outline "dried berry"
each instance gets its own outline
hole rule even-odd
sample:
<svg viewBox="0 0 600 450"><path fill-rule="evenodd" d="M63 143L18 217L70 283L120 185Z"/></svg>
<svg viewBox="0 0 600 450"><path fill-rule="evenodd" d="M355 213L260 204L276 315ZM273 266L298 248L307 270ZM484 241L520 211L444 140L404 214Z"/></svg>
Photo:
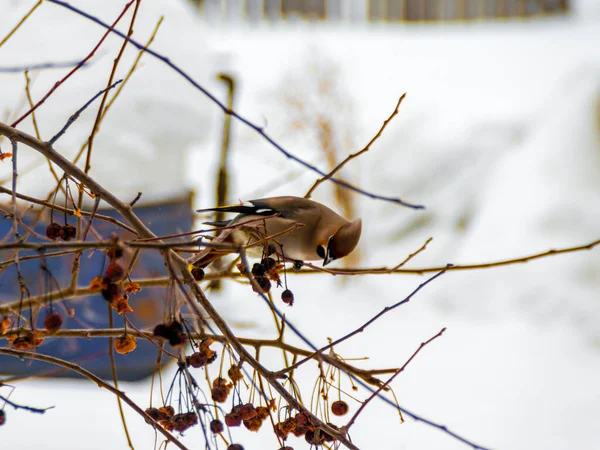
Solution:
<svg viewBox="0 0 600 450"><path fill-rule="evenodd" d="M186 413L182 413L174 415L169 421L174 430L179 431L177 432L182 433L189 428L193 426L197 423L197 415L191 411Z"/></svg>
<svg viewBox="0 0 600 450"><path fill-rule="evenodd" d="M309 430L304 434L306 442L312 445L318 446L324 443L323 433L322 432L318 433L314 431Z"/></svg>
<svg viewBox="0 0 600 450"><path fill-rule="evenodd" d="M268 278L264 277L255 277L254 279L255 281L258 286L252 285L253 290L258 293L260 294L269 292L271 287L271 283Z"/></svg>
<svg viewBox="0 0 600 450"><path fill-rule="evenodd" d="M210 422L210 430L214 433L216 434L221 433L224 431L224 426L222 422L220 420L216 419Z"/></svg>
<svg viewBox="0 0 600 450"><path fill-rule="evenodd" d="M213 401L220 403L224 403L227 399L229 392L227 388L220 386L216 387L211 388L211 397Z"/></svg>
<svg viewBox="0 0 600 450"><path fill-rule="evenodd" d="M135 337L130 334L124 334L116 338L114 342L114 348L117 353L122 354L127 354L133 351L137 346Z"/></svg>
<svg viewBox="0 0 600 450"><path fill-rule="evenodd" d="M75 239L77 235L77 230L75 226L70 224L65 224L62 228L62 239L65 241L69 241Z"/></svg>
<svg viewBox="0 0 600 450"><path fill-rule="evenodd" d="M226 448L228 449L226 450L244 450L243 446L242 446L239 444L232 444Z"/></svg>
<svg viewBox="0 0 600 450"><path fill-rule="evenodd" d="M29 351L33 350L43 343L44 339L38 336L36 332L29 331L23 336L18 337L12 341L12 344L15 349L25 351Z"/></svg>
<svg viewBox="0 0 600 450"><path fill-rule="evenodd" d="M292 306L294 302L294 296L291 290L287 289L282 292L281 297L282 301L286 304L290 306Z"/></svg>
<svg viewBox="0 0 600 450"><path fill-rule="evenodd" d="M297 424L294 418L287 418L285 421L281 422L281 427L283 432L287 434L294 431L296 429L297 425Z"/></svg>
<svg viewBox="0 0 600 450"><path fill-rule="evenodd" d="M163 419L162 415L157 408L152 407L145 409L145 413L149 416L155 421L159 421L159 420Z"/></svg>
<svg viewBox="0 0 600 450"><path fill-rule="evenodd" d="M337 416L341 416L345 415L348 411L349 409L348 405L345 401L339 400L332 403L331 408L332 413Z"/></svg>
<svg viewBox="0 0 600 450"><path fill-rule="evenodd" d="M46 235L49 239L54 240L58 239L63 237L63 227L59 224L55 222L52 222L47 226L46 231Z"/></svg>
<svg viewBox="0 0 600 450"><path fill-rule="evenodd" d="M294 450L293 448L288 446L283 446L285 447L282 447L278 450Z"/></svg>
<svg viewBox="0 0 600 450"><path fill-rule="evenodd" d="M308 413L306 412L300 412L293 418L296 422L297 426L308 426L310 423L310 417Z"/></svg>
<svg viewBox="0 0 600 450"><path fill-rule="evenodd" d="M186 358L187 365L195 368L199 368L204 366L206 365L208 360L205 355L199 352L196 352Z"/></svg>
<svg viewBox="0 0 600 450"><path fill-rule="evenodd" d="M4 425L6 421L6 414L4 410L2 410L4 409L0 410L0 426Z"/></svg>
<svg viewBox="0 0 600 450"><path fill-rule="evenodd" d="M121 290L119 285L110 282L105 278L103 283L103 287L101 291L103 298L107 301L111 302L119 296Z"/></svg>
<svg viewBox="0 0 600 450"><path fill-rule="evenodd" d="M63 317L58 313L51 313L45 316L44 323L44 328L51 333L58 331L61 327L63 323Z"/></svg>
<svg viewBox="0 0 600 450"><path fill-rule="evenodd" d="M257 417L253 417L252 419L242 421L244 425L249 431L258 432L262 425L262 420L261 420Z"/></svg>
<svg viewBox="0 0 600 450"><path fill-rule="evenodd" d="M267 272L274 268L277 264L276 260L272 258L268 257L269 258L263 258L261 261L262 266L266 269Z"/></svg>
<svg viewBox="0 0 600 450"><path fill-rule="evenodd" d="M325 431L321 429L321 433L325 442L331 442L335 441L335 438ZM327 425L333 429L335 430L339 430L339 427L332 423L329 423L328 421Z"/></svg>
<svg viewBox="0 0 600 450"><path fill-rule="evenodd" d="M235 384L242 379L243 379L243 375L241 370L239 366L235 364L234 364L229 368L228 373L228 375L232 382Z"/></svg>
<svg viewBox="0 0 600 450"><path fill-rule="evenodd" d="M237 409L243 421L249 420L257 416L257 412L253 405L251 403L247 403L247 404L242 405Z"/></svg>
<svg viewBox="0 0 600 450"><path fill-rule="evenodd" d="M265 276L266 271L265 267L261 264L259 263L255 263L252 268L251 273L256 277L261 277Z"/></svg>
<svg viewBox="0 0 600 450"><path fill-rule="evenodd" d="M113 261L122 257L123 255L123 249L121 248L110 248L106 250L106 255L109 259L109 260Z"/></svg>
<svg viewBox="0 0 600 450"><path fill-rule="evenodd" d="M277 437L282 440L286 440L288 436L289 432L285 432L283 428L283 424L284 423L280 422L276 424L275 423L274 431Z"/></svg>
<svg viewBox="0 0 600 450"><path fill-rule="evenodd" d="M141 291L141 288L139 284L135 282L131 282L126 285L124 289L127 294L135 294L140 291Z"/></svg>
<svg viewBox="0 0 600 450"><path fill-rule="evenodd" d="M164 416L159 420L165 420L171 418L175 413L175 411L173 407L169 405L168 405L160 408L159 407L159 412Z"/></svg>
<svg viewBox="0 0 600 450"><path fill-rule="evenodd" d="M182 346L186 342L186 338L183 332L183 327L181 323L176 320L172 320L172 321L162 324L156 326L153 331L154 336L161 337L168 340L171 346L175 347Z"/></svg>
<svg viewBox="0 0 600 450"><path fill-rule="evenodd" d="M258 417L262 420L264 420L269 417L269 409L266 407L262 406L258 406L256 409L257 413L257 417Z"/></svg>
<svg viewBox="0 0 600 450"><path fill-rule="evenodd" d="M115 262L111 262L107 267L105 273L105 277L109 282L116 283L122 280L125 275L125 269L119 263Z"/></svg>
<svg viewBox="0 0 600 450"><path fill-rule="evenodd" d="M193 265L191 271L192 277L198 282L203 280L205 276L205 273L202 267L197 266Z"/></svg>
<svg viewBox="0 0 600 450"><path fill-rule="evenodd" d="M236 427L241 425L242 421L240 414L236 412L232 412L225 414L225 422L228 427Z"/></svg>

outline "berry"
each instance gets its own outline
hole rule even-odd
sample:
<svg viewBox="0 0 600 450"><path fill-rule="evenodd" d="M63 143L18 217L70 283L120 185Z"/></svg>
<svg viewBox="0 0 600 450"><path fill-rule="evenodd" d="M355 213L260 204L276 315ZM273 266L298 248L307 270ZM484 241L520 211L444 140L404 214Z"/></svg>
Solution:
<svg viewBox="0 0 600 450"><path fill-rule="evenodd" d="M61 327L63 323L63 319L61 315L57 313L51 313L45 316L44 323L44 328L50 332L54 332L58 331Z"/></svg>
<svg viewBox="0 0 600 450"><path fill-rule="evenodd" d="M116 338L114 342L114 348L117 353L122 354L126 354L132 352L137 346L135 337L129 334L124 334Z"/></svg>
<svg viewBox="0 0 600 450"><path fill-rule="evenodd" d="M109 259L109 260L113 261L122 257L123 255L123 249L121 248L110 248L106 250L106 255Z"/></svg>
<svg viewBox="0 0 600 450"><path fill-rule="evenodd" d="M226 448L228 449L226 450L244 450L243 446L242 446L239 444L232 444Z"/></svg>
<svg viewBox="0 0 600 450"><path fill-rule="evenodd" d="M250 403L246 403L248 404L241 405L238 409L238 411L242 419L242 420L246 421L252 419L257 416L257 412L253 405Z"/></svg>
<svg viewBox="0 0 600 450"><path fill-rule="evenodd" d="M108 266L105 272L105 278L111 282L114 283L118 282L122 280L125 274L125 269L119 263L115 262L111 262Z"/></svg>
<svg viewBox="0 0 600 450"><path fill-rule="evenodd" d="M198 281L198 282L203 280L205 276L205 273L202 267L197 266L193 265L195 266L192 266L191 273L194 279L194 280Z"/></svg>
<svg viewBox="0 0 600 450"><path fill-rule="evenodd" d="M196 352L186 358L186 360L187 364L195 368L199 368L202 367L207 364L208 360L208 359L204 354L199 352Z"/></svg>
<svg viewBox="0 0 600 450"><path fill-rule="evenodd" d="M251 273L256 277L261 277L265 276L266 271L265 266L264 266L260 263L255 263L252 268Z"/></svg>
<svg viewBox="0 0 600 450"><path fill-rule="evenodd" d="M47 226L46 231L46 235L49 239L54 240L58 239L63 237L63 229L61 225L55 222L52 222Z"/></svg>
<svg viewBox="0 0 600 450"><path fill-rule="evenodd" d="M332 413L337 416L341 416L345 415L348 411L349 409L348 405L345 401L339 400L334 402L333 402L331 406Z"/></svg>
<svg viewBox="0 0 600 450"><path fill-rule="evenodd" d="M277 265L276 260L270 257L266 257L268 258L263 258L261 261L262 266L268 271L272 269Z"/></svg>
<svg viewBox="0 0 600 450"><path fill-rule="evenodd" d="M216 419L212 421L211 420L210 427L211 431L216 434L221 433L224 431L224 426L223 424L220 420Z"/></svg>
<svg viewBox="0 0 600 450"><path fill-rule="evenodd" d="M225 422L228 427L236 427L241 425L242 421L241 416L236 412L230 412L225 415Z"/></svg>
<svg viewBox="0 0 600 450"><path fill-rule="evenodd" d="M6 421L6 414L4 410L2 410L4 409L0 410L0 426L4 425Z"/></svg>
<svg viewBox="0 0 600 450"><path fill-rule="evenodd" d="M294 302L294 296L291 290L287 289L282 292L281 297L282 301L286 304L290 306L292 306Z"/></svg>
<svg viewBox="0 0 600 450"><path fill-rule="evenodd" d="M228 393L229 395L229 391L226 387L222 386L216 386L218 387L213 387L211 391L211 397L213 401L220 403L224 403L227 399ZM241 416L240 419L241 421Z"/></svg>
<svg viewBox="0 0 600 450"><path fill-rule="evenodd" d="M117 284L113 283L112 283L107 279L105 279L105 286L101 291L103 298L107 301L111 302L119 296L120 292L120 288Z"/></svg>
<svg viewBox="0 0 600 450"><path fill-rule="evenodd" d="M62 239L65 241L69 241L76 238L77 234L77 230L75 226L69 224L65 224L62 228Z"/></svg>
<svg viewBox="0 0 600 450"><path fill-rule="evenodd" d="M254 279L258 285L258 290L253 284L253 290L258 293L265 293L269 292L271 287L271 283L268 278L264 277L255 277Z"/></svg>

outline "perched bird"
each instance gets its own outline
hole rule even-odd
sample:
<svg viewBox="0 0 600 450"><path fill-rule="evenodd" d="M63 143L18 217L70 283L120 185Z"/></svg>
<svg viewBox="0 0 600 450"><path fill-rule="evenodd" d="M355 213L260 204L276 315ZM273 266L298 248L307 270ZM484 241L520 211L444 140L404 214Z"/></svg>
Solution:
<svg viewBox="0 0 600 450"><path fill-rule="evenodd" d="M220 211L239 214L230 221L216 222L206 222L211 225L221 227L232 227L222 242L242 246L247 246L258 242L262 244L248 248L248 253L257 256L274 251L282 257L298 261L323 261L323 266L352 252L357 245L360 238L362 227L361 219L348 221L323 204L308 199L290 196L284 196L253 200L236 205L202 209L196 212ZM198 262L201 267L224 255L221 250L212 251ZM273 237L266 243L264 238Z"/></svg>

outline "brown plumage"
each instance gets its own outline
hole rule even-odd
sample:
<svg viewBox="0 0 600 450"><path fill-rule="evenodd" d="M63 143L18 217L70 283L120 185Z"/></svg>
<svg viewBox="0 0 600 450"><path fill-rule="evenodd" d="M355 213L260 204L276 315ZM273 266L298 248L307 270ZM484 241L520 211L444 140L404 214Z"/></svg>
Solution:
<svg viewBox="0 0 600 450"><path fill-rule="evenodd" d="M278 254L287 258L300 261L313 261L322 260L325 265L352 252L360 239L362 224L361 219L348 221L323 204L304 198L286 196L258 199L236 205L198 210L197 212L218 211L239 213L236 217L227 222L211 223L217 226L237 226L228 233L222 242L242 246L247 246L274 235L279 235L268 240ZM210 252L197 263L205 265L222 256L225 252L216 250ZM262 243L248 249L248 253L260 256L266 246Z"/></svg>

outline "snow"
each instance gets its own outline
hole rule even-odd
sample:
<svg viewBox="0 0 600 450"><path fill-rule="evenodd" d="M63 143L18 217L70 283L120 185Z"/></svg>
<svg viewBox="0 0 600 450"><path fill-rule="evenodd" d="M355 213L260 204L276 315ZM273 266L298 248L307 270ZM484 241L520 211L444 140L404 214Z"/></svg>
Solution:
<svg viewBox="0 0 600 450"><path fill-rule="evenodd" d="M326 168L315 126L315 111L333 123L340 157L365 145L389 115L403 91L408 93L399 113L367 155L349 164L344 176L368 190L427 205L426 211L415 211L355 196L363 224L361 266L396 265L433 235L434 241L410 265L416 267L487 262L588 243L599 238L600 208L600 15L594 2L574 2L576 14L569 18L524 22L463 25L392 27L340 26L210 27L193 17L185 2L143 1L135 34L144 42L161 14L167 16L153 48L167 55L220 98L226 94L214 75L221 70L232 71L238 82L235 110L257 123L290 152ZM598 403L600 366L599 250L595 249L501 268L447 273L412 299L336 350L347 357L370 356L364 367L400 366L422 342L447 326L447 333L423 350L393 385L401 405L486 447L513 449L594 448L600 440ZM163 65L146 58L108 117L95 143L92 174L128 199L141 190L152 199L192 187L198 191L198 204L210 205L223 115L208 100ZM20 384L11 399L24 404L58 406L43 416L10 410L2 442L18 443L19 448L37 448L60 430L61 448L122 448L126 445L112 396L83 382L40 380ZM289 277L297 302L285 315L318 346L351 331L384 308L406 297L425 277L392 275L353 278ZM103 29L46 2L18 34L0 49L0 67L81 58L98 41ZM287 194L304 195L316 177L280 154L255 133L234 120L231 155L232 172L231 199ZM373 401L357 422L351 436L360 448L465 449L464 445L437 430L408 419L402 426L391 407ZM75 110L102 87L121 41L110 37L94 62L37 111L44 139L52 136ZM272 319L263 302L242 285L226 284L223 294L210 297L242 335L273 337ZM96 110L92 106L58 143L57 148L72 156L92 126ZM23 75L0 74L2 109L14 108L23 92ZM154 435L143 421L127 410L136 449L152 447ZM117 16L123 2L72 2L110 22ZM277 447L269 432L233 432L249 449ZM8 29L33 3L9 2L8 12L0 16L0 29ZM64 73L64 69L39 73L32 88L37 99ZM35 171L19 178L24 192L44 192L46 185ZM143 406L147 403L149 384L123 384L122 388ZM201 432L190 429L183 441L194 448L203 444ZM332 204L331 186L321 186L313 198ZM288 99L302 99L310 106L304 115L290 106ZM315 372L306 369L301 380L310 391ZM121 68L128 67L137 52L127 51ZM5 163L0 169L2 180L11 170ZM293 439L293 448L308 447ZM332 88L320 92L323 81ZM280 364L277 353L268 360Z"/></svg>

